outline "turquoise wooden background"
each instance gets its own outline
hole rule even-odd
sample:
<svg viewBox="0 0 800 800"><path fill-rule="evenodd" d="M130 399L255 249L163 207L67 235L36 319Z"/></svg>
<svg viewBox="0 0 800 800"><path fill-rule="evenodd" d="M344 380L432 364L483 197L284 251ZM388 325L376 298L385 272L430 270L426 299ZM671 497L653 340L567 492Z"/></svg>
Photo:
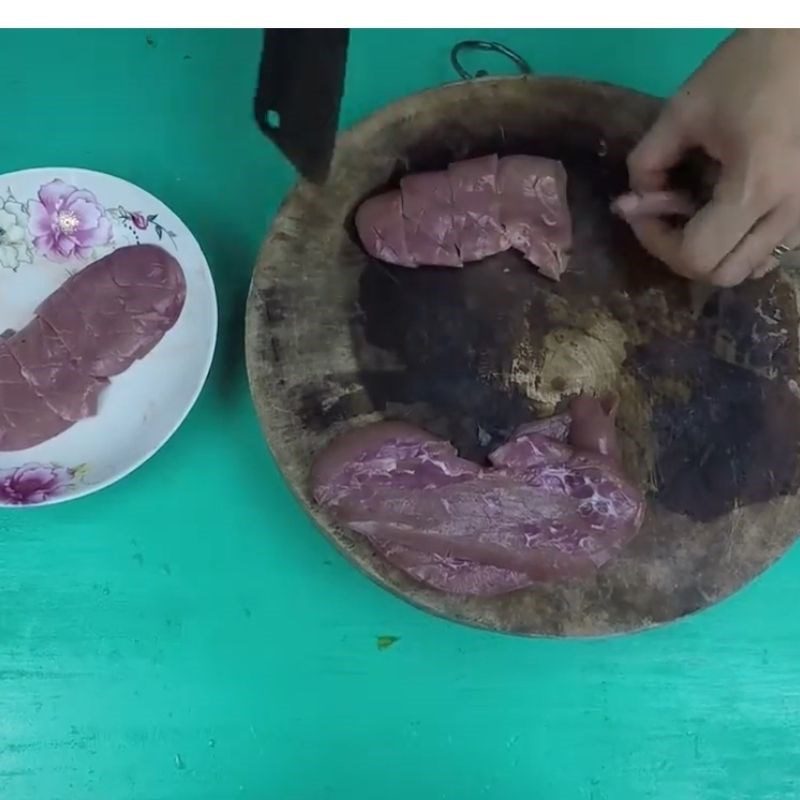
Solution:
<svg viewBox="0 0 800 800"><path fill-rule="evenodd" d="M464 629L414 611L356 574L315 532L281 482L263 443L247 393L241 349L245 294L257 247L293 175L250 121L251 97L260 44L258 31L0 31L2 105L0 171L40 165L78 165L116 173L159 195L194 229L213 265L221 303L221 332L215 369L199 404L179 433L153 460L124 482L94 497L53 509L0 513L0 796L5 800L343 800L480 800L793 800L800 795L800 616L796 613L800 559L796 551L735 598L699 616L645 635L591 642L517 640ZM454 40L478 35L501 40L523 52L536 69L609 80L668 94L723 36L722 31L371 31L354 31L343 115L347 124L400 95L451 79L448 51ZM378 650L379 636L399 636L392 648Z"/></svg>

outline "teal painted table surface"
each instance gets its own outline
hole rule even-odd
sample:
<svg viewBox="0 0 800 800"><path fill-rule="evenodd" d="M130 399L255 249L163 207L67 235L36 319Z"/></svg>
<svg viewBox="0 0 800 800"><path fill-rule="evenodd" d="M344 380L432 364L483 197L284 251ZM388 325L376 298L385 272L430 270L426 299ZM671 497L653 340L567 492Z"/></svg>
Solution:
<svg viewBox="0 0 800 800"><path fill-rule="evenodd" d="M184 218L206 251L218 286L222 322L215 366L200 402L174 438L145 466L106 492L59 507L0 513L0 793L3 800L306 800L339 799L534 800L788 800L800 796L800 616L796 611L800 558L796 550L733 599L688 620L647 634L599 641L521 640L475 631L426 616L377 588L348 565L312 527L280 478L259 431L248 393L243 360L243 317L248 281L260 242L294 175L251 120L251 101L260 46L259 31L4 31L0 32L4 109L0 135L1 171L44 165L76 165L115 173L156 194ZM347 125L401 95L452 79L448 48L459 38L494 38L519 50L537 70L604 79L663 94L671 92L725 34L721 31L391 31L353 31L342 117Z"/></svg>

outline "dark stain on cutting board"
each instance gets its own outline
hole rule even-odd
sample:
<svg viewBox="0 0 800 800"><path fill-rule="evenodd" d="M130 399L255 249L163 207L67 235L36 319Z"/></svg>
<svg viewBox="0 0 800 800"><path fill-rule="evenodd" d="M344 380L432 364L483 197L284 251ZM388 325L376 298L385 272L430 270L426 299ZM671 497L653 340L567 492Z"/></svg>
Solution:
<svg viewBox="0 0 800 800"><path fill-rule="evenodd" d="M652 427L656 443L655 496L666 508L701 521L711 520L737 507L795 492L798 487L797 462L800 422L797 399L782 381L768 380L739 365L729 363L707 351L693 341L684 342L656 336L646 345L636 348L630 362L648 388L657 386L658 379L678 375L686 390L686 401L664 397L653 406Z"/></svg>

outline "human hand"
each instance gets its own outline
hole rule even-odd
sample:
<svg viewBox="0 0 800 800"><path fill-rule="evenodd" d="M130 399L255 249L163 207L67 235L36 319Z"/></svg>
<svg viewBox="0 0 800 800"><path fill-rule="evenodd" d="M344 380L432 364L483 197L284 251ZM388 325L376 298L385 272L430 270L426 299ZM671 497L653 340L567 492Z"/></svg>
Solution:
<svg viewBox="0 0 800 800"><path fill-rule="evenodd" d="M615 210L627 220L642 245L680 275L720 286L734 286L749 277L760 277L777 265L780 251L800 246L800 30L749 30L736 33L722 44L668 103L658 120L628 157L631 193L616 200ZM719 176L710 202L698 210L686 208L686 199L669 190L667 173L695 148L700 148L720 164ZM690 217L684 227L674 227L659 215L678 212Z"/></svg>

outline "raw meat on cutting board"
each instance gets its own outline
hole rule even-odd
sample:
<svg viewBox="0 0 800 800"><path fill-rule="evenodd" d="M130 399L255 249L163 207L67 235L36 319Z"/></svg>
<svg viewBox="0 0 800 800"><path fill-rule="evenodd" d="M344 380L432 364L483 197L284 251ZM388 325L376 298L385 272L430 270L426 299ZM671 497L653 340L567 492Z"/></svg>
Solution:
<svg viewBox="0 0 800 800"><path fill-rule="evenodd" d="M310 475L314 500L344 525L364 537L390 562L423 583L453 594L495 595L543 581L564 580L589 575L615 556L640 529L645 511L643 496L621 472L614 427L616 404L583 395L573 401L569 413L523 426L506 443L489 455L489 467L459 457L452 445L406 423L382 422L351 431L334 440L317 459Z"/></svg>
<svg viewBox="0 0 800 800"><path fill-rule="evenodd" d="M567 198L567 174L561 162L540 157L517 155L500 158L492 155L452 163L446 170L408 175L401 180L399 189L363 201L356 214L356 227L366 252L381 260L404 267L433 266L459 267L512 248L518 250L547 277L557 281L567 268L572 240L572 227Z"/></svg>

